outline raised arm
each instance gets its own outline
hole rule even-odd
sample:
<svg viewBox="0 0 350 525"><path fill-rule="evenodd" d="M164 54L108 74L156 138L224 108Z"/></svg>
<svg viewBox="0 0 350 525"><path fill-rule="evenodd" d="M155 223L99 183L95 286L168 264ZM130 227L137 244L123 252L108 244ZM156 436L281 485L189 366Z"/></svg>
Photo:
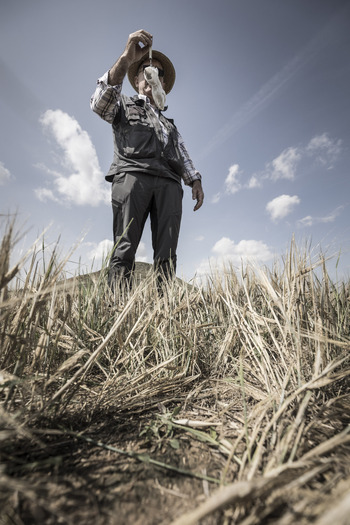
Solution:
<svg viewBox="0 0 350 525"><path fill-rule="evenodd" d="M112 123L117 113L120 102L121 93L123 80L131 64L138 60L148 53L149 49L152 44L152 35L146 31L139 30L130 34L124 51L117 61L108 72L100 78L98 80L96 89L90 100L91 109L103 119L109 123Z"/></svg>
<svg viewBox="0 0 350 525"><path fill-rule="evenodd" d="M142 29L130 34L124 51L117 61L112 67L109 72L109 84L113 86L122 83L130 65L139 60L148 53L149 49L152 45L153 38L151 34ZM140 47L142 43L143 47Z"/></svg>

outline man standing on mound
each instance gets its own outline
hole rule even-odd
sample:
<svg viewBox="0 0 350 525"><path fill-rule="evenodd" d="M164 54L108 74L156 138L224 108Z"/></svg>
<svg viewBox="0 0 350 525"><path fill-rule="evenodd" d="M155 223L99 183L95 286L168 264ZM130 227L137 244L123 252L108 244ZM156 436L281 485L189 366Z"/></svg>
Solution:
<svg viewBox="0 0 350 525"><path fill-rule="evenodd" d="M200 173L196 171L187 151L182 138L172 120L167 118L163 114L165 95L171 91L175 81L175 70L171 61L163 54L152 49L152 35L143 29L130 34L124 51L113 67L97 81L97 88L91 99L91 109L112 125L114 140L114 159L105 178L112 183L112 197L114 248L109 267L109 283L113 290L116 277L124 276L129 281L134 267L136 251L140 241L146 219L150 215L155 268L159 270L162 277L168 278L176 273L176 255L182 211L182 181L192 188L192 198L197 201L193 211L198 210L202 205L204 197ZM131 84L138 94L130 98L122 93L122 86L126 73Z"/></svg>

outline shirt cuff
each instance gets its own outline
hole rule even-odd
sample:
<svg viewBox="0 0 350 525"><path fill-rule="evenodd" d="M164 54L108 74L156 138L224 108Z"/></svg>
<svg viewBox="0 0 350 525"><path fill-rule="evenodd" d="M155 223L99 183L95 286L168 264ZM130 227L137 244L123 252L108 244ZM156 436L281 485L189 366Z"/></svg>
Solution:
<svg viewBox="0 0 350 525"><path fill-rule="evenodd" d="M99 78L98 77L97 83L99 84L103 84L107 87L111 88L115 88L120 94L122 87L122 83L120 84L113 85L113 86L108 83L109 70L105 72L104 75Z"/></svg>

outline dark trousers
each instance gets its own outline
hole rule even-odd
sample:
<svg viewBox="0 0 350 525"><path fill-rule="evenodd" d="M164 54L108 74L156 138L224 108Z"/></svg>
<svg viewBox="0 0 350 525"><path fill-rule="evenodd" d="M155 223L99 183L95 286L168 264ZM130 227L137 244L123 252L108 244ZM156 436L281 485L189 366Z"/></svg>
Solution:
<svg viewBox="0 0 350 525"><path fill-rule="evenodd" d="M136 172L129 172L116 175L113 180L112 191L114 250L110 260L109 273L109 281L112 286L116 278L122 276L130 280L135 262L135 256L143 231L146 219L150 215L154 265L160 272L166 278L174 274L176 270L176 253L181 222L183 190L180 183L168 178L154 176Z"/></svg>

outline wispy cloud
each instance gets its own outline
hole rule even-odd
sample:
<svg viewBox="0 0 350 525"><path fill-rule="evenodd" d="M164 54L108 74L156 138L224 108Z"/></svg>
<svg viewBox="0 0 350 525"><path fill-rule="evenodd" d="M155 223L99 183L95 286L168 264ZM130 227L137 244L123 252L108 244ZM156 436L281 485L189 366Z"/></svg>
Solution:
<svg viewBox="0 0 350 525"><path fill-rule="evenodd" d="M202 152L201 157L204 158L220 145L222 145L233 133L237 131L254 118L266 107L270 104L280 90L299 70L309 59L308 53L302 54L296 56L289 62L277 73L273 76L246 102L214 136L211 141Z"/></svg>
<svg viewBox="0 0 350 525"><path fill-rule="evenodd" d="M37 198L41 200L46 200L50 199L62 203L72 203L78 205L87 205L96 206L102 203L110 203L110 191L105 187L103 174L100 168L95 148L88 134L73 117L60 110L48 110L39 118L42 125L54 138L58 147L63 154L58 155L59 167L55 171L44 166L45 171L53 177L51 181L53 188L39 188L35 190Z"/></svg>
<svg viewBox="0 0 350 525"><path fill-rule="evenodd" d="M338 206L334 211L327 215L322 217L314 217L310 215L306 216L298 221L298 225L302 227L310 227L316 225L314 224L329 223L334 222L336 219L340 214L344 208L344 206Z"/></svg>
<svg viewBox="0 0 350 525"><path fill-rule="evenodd" d="M45 202L49 200L56 202L60 204L61 203L61 199L55 196L54 192L51 189L47 188L38 188L34 190L36 196L40 201Z"/></svg>
<svg viewBox="0 0 350 525"><path fill-rule="evenodd" d="M294 195L295 196L285 195L281 195L270 201L266 206L266 209L270 215L270 218L275 222L283 218L284 218L292 212L295 206L299 204L300 200L298 196Z"/></svg>
<svg viewBox="0 0 350 525"><path fill-rule="evenodd" d="M262 181L255 175L253 175L249 180L246 186L244 186L248 189L253 189L260 188L262 185Z"/></svg>
<svg viewBox="0 0 350 525"><path fill-rule="evenodd" d="M328 133L323 133L312 138L308 144L305 149L306 154L310 155L318 162L323 165L326 165L329 170L333 167L333 163L337 160L342 151L342 140L330 137Z"/></svg>
<svg viewBox="0 0 350 525"><path fill-rule="evenodd" d="M211 201L213 204L217 204L220 201L221 197L221 192L218 192L212 196Z"/></svg>
<svg viewBox="0 0 350 525"><path fill-rule="evenodd" d="M9 182L11 178L11 174L9 170L5 167L4 163L0 162L0 185L4 185Z"/></svg>
<svg viewBox="0 0 350 525"><path fill-rule="evenodd" d="M211 154L213 150L222 145L232 134L236 132L253 119L275 99L285 85L297 75L299 71L309 63L313 58L322 53L329 43L330 39L333 38L333 33L329 30L330 26L336 27L336 25L339 21L340 14L335 18L330 20L317 34L313 35L304 48L289 61L265 83L259 88L253 96L236 111L222 128L217 132L209 143L204 147L201 157L203 158Z"/></svg>

